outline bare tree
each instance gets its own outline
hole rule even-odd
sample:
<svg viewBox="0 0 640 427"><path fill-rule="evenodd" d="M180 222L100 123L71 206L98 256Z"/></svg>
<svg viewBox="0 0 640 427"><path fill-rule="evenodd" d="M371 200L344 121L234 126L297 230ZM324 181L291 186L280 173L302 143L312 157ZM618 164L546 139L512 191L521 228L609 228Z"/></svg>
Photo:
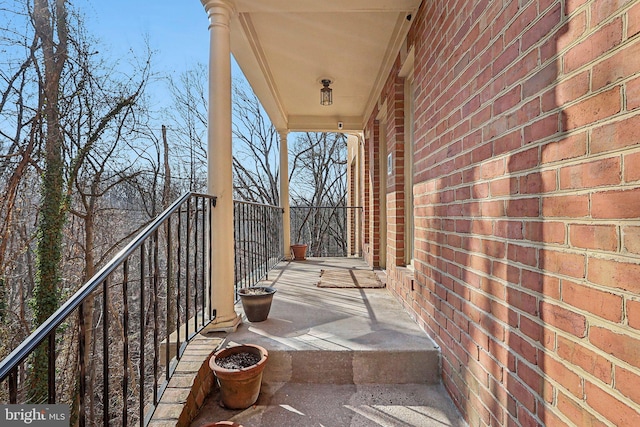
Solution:
<svg viewBox="0 0 640 427"><path fill-rule="evenodd" d="M233 120L234 152L233 160L234 180L234 192L238 199L257 202L276 206L280 204L279 195L279 166L279 135L267 117L256 95L249 89L236 82L234 86Z"/></svg>
<svg viewBox="0 0 640 427"><path fill-rule="evenodd" d="M149 73L148 62L144 63L134 79L115 80L110 69L97 60L93 41L86 38L81 17L70 8L65 0L14 0L8 8L0 8L0 13L10 18L0 30L0 43L9 54L0 63L0 115L3 119L0 135L0 227L0 320L5 320L6 308L19 295L20 307L9 314L17 318L25 333L46 320L57 307L61 292L69 292L63 279L76 277L72 282L77 288L81 279L91 276L103 253L95 257L96 216L101 210L98 200L130 175L135 174L118 144L135 126L134 108L140 101ZM30 364L32 371L28 378L31 401L40 402L46 398L46 351L39 348ZM83 274L75 273L76 258L66 241L74 239L67 221L69 212L83 222ZM12 349L3 339L0 351ZM36 255L34 268L29 258L33 251ZM28 307L21 303L31 297L33 303ZM41 176L38 193L35 177ZM34 234L38 239L32 246Z"/></svg>
<svg viewBox="0 0 640 427"><path fill-rule="evenodd" d="M297 135L290 154L291 158L290 178L291 198L294 204L306 206L342 206L342 211L314 210L300 220L300 227L292 229L294 240L306 240L322 241L318 236L327 235L346 251L346 220L334 220L340 215L345 216L346 174L346 136L342 134L326 133L302 133ZM246 84L236 81L233 90L233 156L234 194L237 199L275 205L280 205L279 184L279 135L269 120L257 97ZM184 73L178 81L171 81L170 86L175 102L171 128L177 129L178 144L174 146L178 158L191 158L192 176L206 176L206 146L203 139L206 134L206 87L207 75L205 66L198 66L194 70ZM321 243L315 243L316 252L320 250Z"/></svg>
<svg viewBox="0 0 640 427"><path fill-rule="evenodd" d="M300 209L292 209L292 241L310 243L309 252L311 256L319 256L334 255L346 253L347 244L346 237L346 135L331 133L301 133L296 139L294 145L295 154L293 159L290 178L293 205L298 205Z"/></svg>
<svg viewBox="0 0 640 427"><path fill-rule="evenodd" d="M172 95L173 101L172 109L168 112L169 130L173 130L174 137L171 144L172 158L176 160L173 166L174 170L178 170L180 175L189 177L187 189L191 191L204 191L206 187L207 143L207 90L208 74L206 66L197 63L193 68L182 73L177 80L173 78L168 79L169 89ZM187 171L181 171L186 165ZM180 188L186 186L180 184Z"/></svg>

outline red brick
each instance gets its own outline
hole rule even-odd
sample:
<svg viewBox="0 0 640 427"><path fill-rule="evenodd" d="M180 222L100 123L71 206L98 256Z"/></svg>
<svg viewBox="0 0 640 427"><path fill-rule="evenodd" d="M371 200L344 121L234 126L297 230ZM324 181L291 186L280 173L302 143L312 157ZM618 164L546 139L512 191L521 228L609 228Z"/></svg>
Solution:
<svg viewBox="0 0 640 427"><path fill-rule="evenodd" d="M544 197L542 200L542 215L545 217L557 217L580 218L588 216L589 212L589 200L587 195L567 195L565 196Z"/></svg>
<svg viewBox="0 0 640 427"><path fill-rule="evenodd" d="M626 110L631 111L640 107L640 78L636 78L636 79L629 81L625 84L626 104Z"/></svg>
<svg viewBox="0 0 640 427"><path fill-rule="evenodd" d="M617 227L613 225L593 225L573 224L569 226L570 245L586 249L596 249L608 251L616 251L618 247L618 238Z"/></svg>
<svg viewBox="0 0 640 427"><path fill-rule="evenodd" d="M500 381L502 381L503 369L490 354L484 351L480 351L479 356L479 361L482 366L488 373L490 375ZM491 340L490 342L492 343L495 341ZM500 352L496 353L500 355Z"/></svg>
<svg viewBox="0 0 640 427"><path fill-rule="evenodd" d="M544 117L524 127L524 139L523 143L526 144L539 141L557 134L559 130L559 114L555 113Z"/></svg>
<svg viewBox="0 0 640 427"><path fill-rule="evenodd" d="M512 332L510 332L507 337L507 344L510 350L515 353L515 355L522 359L526 360L534 365L537 363L537 349L530 343L525 339L517 334Z"/></svg>
<svg viewBox="0 0 640 427"><path fill-rule="evenodd" d="M634 189L623 191L611 191L595 193L591 196L592 203L591 214L593 218L609 219L640 218L640 189Z"/></svg>
<svg viewBox="0 0 640 427"><path fill-rule="evenodd" d="M621 111L621 88L618 85L604 92L599 93L588 98L574 105L567 107L563 110L563 130L572 130L598 121L613 116Z"/></svg>
<svg viewBox="0 0 640 427"><path fill-rule="evenodd" d="M522 143L522 139L520 130L515 131L500 137L494 140L493 147L493 155L496 156L513 151L521 147Z"/></svg>
<svg viewBox="0 0 640 427"><path fill-rule="evenodd" d="M521 44L521 50L525 51L530 47L538 43L549 34L550 34L553 29L562 22L562 12L560 3L557 3L555 6L545 13L545 15L523 34Z"/></svg>
<svg viewBox="0 0 640 427"><path fill-rule="evenodd" d="M573 306L605 319L618 323L622 322L623 308L623 301L621 296L591 288L586 285L581 285L565 280L563 281L562 296L563 301Z"/></svg>
<svg viewBox="0 0 640 427"><path fill-rule="evenodd" d="M631 399L640 405L640 376L637 371L634 372L616 365L615 372L615 388L623 394Z"/></svg>
<svg viewBox="0 0 640 427"><path fill-rule="evenodd" d="M492 271L494 276L501 279L505 280L513 284L520 284L520 269L516 266L509 263L498 261L493 261L492 266Z"/></svg>
<svg viewBox="0 0 640 427"><path fill-rule="evenodd" d="M635 254L640 254L640 227L634 226L629 226L627 227L623 227L622 232L622 247L624 251Z"/></svg>
<svg viewBox="0 0 640 427"><path fill-rule="evenodd" d="M587 151L587 133L585 132L578 134L569 136L561 140L551 142L543 146L541 154L541 163L549 163L557 161L577 158L586 155Z"/></svg>
<svg viewBox="0 0 640 427"><path fill-rule="evenodd" d="M630 46L626 46L620 50L613 56L597 64L593 67L592 84L592 90L596 91L603 87L633 75L640 69L640 43L636 43Z"/></svg>
<svg viewBox="0 0 640 427"><path fill-rule="evenodd" d="M506 30L505 35L506 43L509 43L519 37L523 33L525 28L533 22L537 16L537 4L532 3L525 9L521 9L518 13L516 17Z"/></svg>
<svg viewBox="0 0 640 427"><path fill-rule="evenodd" d="M489 200L491 201L481 202L481 208L482 216L487 217L501 217L505 215L504 201L500 200Z"/></svg>
<svg viewBox="0 0 640 427"><path fill-rule="evenodd" d="M610 151L614 151L622 148L638 144L640 140L640 115L637 115L621 121L606 124L593 130L590 145L590 151L594 154Z"/></svg>
<svg viewBox="0 0 640 427"><path fill-rule="evenodd" d="M563 393L559 391L557 399L557 406L559 410L577 426L602 427L608 426L597 418L586 408L582 399L577 402Z"/></svg>
<svg viewBox="0 0 640 427"><path fill-rule="evenodd" d="M577 9L587 2L587 0L566 0L566 14L569 15L573 14Z"/></svg>
<svg viewBox="0 0 640 427"><path fill-rule="evenodd" d="M559 73L556 63L551 62L543 68L539 70L522 83L522 88L523 98L526 99L531 96L539 94L548 88L557 80Z"/></svg>
<svg viewBox="0 0 640 427"><path fill-rule="evenodd" d="M519 327L520 331L530 338L542 344L543 336L543 326L536 321L532 320L525 316L520 316L520 323Z"/></svg>
<svg viewBox="0 0 640 427"><path fill-rule="evenodd" d="M507 164L508 171L513 172L521 171L537 167L539 163L539 158L538 149L539 148L535 147L528 150L519 152L512 155L508 161L508 166Z"/></svg>
<svg viewBox="0 0 640 427"><path fill-rule="evenodd" d="M588 263L588 267L587 278L590 282L613 288L626 290L633 292L640 293L640 265L595 258L589 258Z"/></svg>
<svg viewBox="0 0 640 427"><path fill-rule="evenodd" d="M517 368L517 373L519 378L523 380L523 382L531 388L536 394L541 395L543 394L544 380L541 374L536 370L530 367L525 363L518 361Z"/></svg>
<svg viewBox="0 0 640 427"><path fill-rule="evenodd" d="M533 247L523 246L509 243L507 253L507 258L511 261L528 265L532 267L537 267L537 249Z"/></svg>
<svg viewBox="0 0 640 427"><path fill-rule="evenodd" d="M544 94L542 98L542 111L545 112L550 111L563 106L568 103L573 101L587 94L590 88L590 73L585 71L559 83Z"/></svg>
<svg viewBox="0 0 640 427"><path fill-rule="evenodd" d="M629 406L619 399L613 396L598 386L592 383L587 381L585 385L586 403L615 425L620 426L635 426L640 425L640 412Z"/></svg>
<svg viewBox="0 0 640 427"><path fill-rule="evenodd" d="M494 232L495 236L500 237L511 239L523 239L523 223L520 221L496 221L494 228Z"/></svg>
<svg viewBox="0 0 640 427"><path fill-rule="evenodd" d="M552 396L550 399L545 399L549 405L538 405L538 418L542 421L545 426L562 426L566 424L565 421L560 419L557 407L550 404L555 402ZM548 382L546 386L551 389L547 394L552 395L552 393L552 387Z"/></svg>
<svg viewBox="0 0 640 427"><path fill-rule="evenodd" d="M522 269L522 287L542 294L545 297L558 300L560 299L560 281L556 278L539 272Z"/></svg>
<svg viewBox="0 0 640 427"><path fill-rule="evenodd" d="M525 234L524 232L525 239L538 242L555 243L565 243L566 237L565 224L561 222L537 222L525 222Z"/></svg>
<svg viewBox="0 0 640 427"><path fill-rule="evenodd" d="M524 427L539 427L539 423L531 411L526 408L522 406L518 407L517 417L518 421L518 425Z"/></svg>
<svg viewBox="0 0 640 427"><path fill-rule="evenodd" d="M507 303L517 309L535 316L538 314L538 300L536 296L512 288L508 288L507 293Z"/></svg>
<svg viewBox="0 0 640 427"><path fill-rule="evenodd" d="M628 23L627 38L630 38L636 34L640 32L640 4L635 4L627 13L628 19Z"/></svg>
<svg viewBox="0 0 640 427"><path fill-rule="evenodd" d="M560 173L560 189L573 189L592 188L602 186L619 184L621 180L621 166L619 157L613 157L572 166L561 168Z"/></svg>
<svg viewBox="0 0 640 427"><path fill-rule="evenodd" d="M508 46L498 55L494 57L493 68L495 76L504 70L507 69L510 64L514 63L517 58L519 54L519 43L513 43ZM505 44L509 43L510 41L506 39Z"/></svg>
<svg viewBox="0 0 640 427"><path fill-rule="evenodd" d="M597 0L592 2L591 7L591 27L595 27L599 25L604 21L616 14L617 11L626 4L630 0Z"/></svg>
<svg viewBox="0 0 640 427"><path fill-rule="evenodd" d="M550 59L554 58L558 53L563 51L569 46L582 37L586 30L586 12L583 11L571 17L571 19L566 21L560 28L555 31L540 48L540 59L541 63L544 63ZM561 67L560 63L557 67Z"/></svg>
<svg viewBox="0 0 640 427"><path fill-rule="evenodd" d="M490 182L490 189L492 197L508 195L517 193L517 179L512 177L501 179L495 180Z"/></svg>
<svg viewBox="0 0 640 427"><path fill-rule="evenodd" d="M598 326L591 326L589 333L589 341L598 348L616 358L636 367L640 367L640 340L627 335L617 333L607 328Z"/></svg>
<svg viewBox="0 0 640 427"><path fill-rule="evenodd" d="M557 339L557 350L558 356L570 363L578 366L587 372L593 375L608 384L612 384L612 372L613 366L610 361L591 350L585 347L580 343L569 340L569 339L559 335Z"/></svg>
<svg viewBox="0 0 640 427"><path fill-rule="evenodd" d="M550 353L543 352L540 360L538 363L541 368L548 377L552 378L560 384L567 390L577 397L583 397L583 386L581 377L577 374L569 367L565 366L564 361L559 361L549 355Z"/></svg>
<svg viewBox="0 0 640 427"><path fill-rule="evenodd" d="M521 176L519 180L519 188L520 194L536 194L553 192L557 190L557 185L556 170L550 170L548 171L532 173Z"/></svg>
<svg viewBox="0 0 640 427"><path fill-rule="evenodd" d="M627 300L626 303L627 320L630 327L640 330L640 301L632 300Z"/></svg>
<svg viewBox="0 0 640 427"><path fill-rule="evenodd" d="M542 321L574 335L580 338L585 337L587 330L586 319L584 316L559 306L541 300L540 305L540 317Z"/></svg>
<svg viewBox="0 0 640 427"><path fill-rule="evenodd" d="M640 181L640 152L624 155L624 181L627 182Z"/></svg>
<svg viewBox="0 0 640 427"><path fill-rule="evenodd" d="M535 408L535 397L519 380L513 373L509 372L507 375L506 384L507 382L507 389L519 403L531 412L534 412Z"/></svg>
<svg viewBox="0 0 640 427"><path fill-rule="evenodd" d="M497 116L512 108L520 102L521 98L521 91L520 86L516 86L504 94L495 99L493 103L493 115Z"/></svg>
<svg viewBox="0 0 640 427"><path fill-rule="evenodd" d="M586 64L591 62L614 47L620 44L622 37L622 20L618 18L605 26L599 29L582 42L568 51L564 57L564 72L569 73Z"/></svg>
<svg viewBox="0 0 640 427"><path fill-rule="evenodd" d="M504 159L498 159L482 164L481 169L481 177L487 179L493 178L504 175L505 171Z"/></svg>
<svg viewBox="0 0 640 427"><path fill-rule="evenodd" d="M511 64L510 68L505 71L505 87L509 87L516 83L518 83L538 66L538 54L537 50L532 50L527 54L518 58L518 60ZM539 105L539 101L536 98L536 100ZM523 53L525 50L521 48Z"/></svg>
<svg viewBox="0 0 640 427"><path fill-rule="evenodd" d="M539 203L540 203L538 198L524 198L522 199L512 199L507 202L507 214L510 218L529 217L538 217L540 213Z"/></svg>

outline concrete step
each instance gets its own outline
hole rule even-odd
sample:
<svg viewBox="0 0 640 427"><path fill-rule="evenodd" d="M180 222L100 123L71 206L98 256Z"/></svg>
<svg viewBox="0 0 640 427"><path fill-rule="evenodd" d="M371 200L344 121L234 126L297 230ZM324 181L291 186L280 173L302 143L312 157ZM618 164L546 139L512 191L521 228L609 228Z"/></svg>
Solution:
<svg viewBox="0 0 640 427"><path fill-rule="evenodd" d="M269 359L263 375L263 382L268 383L305 383L328 384L435 384L439 382L439 354L436 348L424 349L399 349L360 351L318 351L312 350L288 351L269 349Z"/></svg>

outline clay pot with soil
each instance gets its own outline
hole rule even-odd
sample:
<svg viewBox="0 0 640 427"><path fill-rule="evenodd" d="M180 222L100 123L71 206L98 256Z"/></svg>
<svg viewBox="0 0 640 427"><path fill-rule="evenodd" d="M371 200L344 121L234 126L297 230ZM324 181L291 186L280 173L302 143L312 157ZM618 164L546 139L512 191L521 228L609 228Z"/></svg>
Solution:
<svg viewBox="0 0 640 427"><path fill-rule="evenodd" d="M255 286L239 289L238 291L246 317L251 322L260 322L266 320L268 316L276 289L272 287L264 286Z"/></svg>
<svg viewBox="0 0 640 427"><path fill-rule="evenodd" d="M257 401L261 386L262 376L268 357L268 353L266 349L260 346L251 344L244 344L219 350L211 357L209 364L217 380L220 390L222 404L228 409L245 409L251 406Z"/></svg>

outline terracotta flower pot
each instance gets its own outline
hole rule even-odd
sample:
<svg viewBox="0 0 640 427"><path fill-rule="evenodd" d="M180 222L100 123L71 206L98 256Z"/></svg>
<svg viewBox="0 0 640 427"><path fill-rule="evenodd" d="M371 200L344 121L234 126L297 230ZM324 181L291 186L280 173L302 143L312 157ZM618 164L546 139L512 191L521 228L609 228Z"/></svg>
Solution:
<svg viewBox="0 0 640 427"><path fill-rule="evenodd" d="M262 286L255 286L238 290L238 295L240 296L244 311L247 318L250 322L260 322L267 319L276 289L272 287Z"/></svg>
<svg viewBox="0 0 640 427"><path fill-rule="evenodd" d="M210 367L217 379L218 384L220 388L222 402L225 407L231 409L246 409L252 405L257 401L260 390L262 378L262 374L268 358L268 353L266 349L260 346L251 344L246 344L227 348L217 351L211 358L209 362ZM217 361L231 355L240 353L250 353L260 357L259 362L246 368L234 369L227 369L217 364Z"/></svg>
<svg viewBox="0 0 640 427"><path fill-rule="evenodd" d="M303 260L307 259L306 258L307 245L305 244L295 244L290 246L294 256L294 260L298 261Z"/></svg>
<svg viewBox="0 0 640 427"><path fill-rule="evenodd" d="M205 425L204 427L243 427L243 426L234 422L230 421L221 421L214 423Z"/></svg>
<svg viewBox="0 0 640 427"><path fill-rule="evenodd" d="M219 421L219 422L208 424L203 427L243 427L243 426L234 422L230 421Z"/></svg>

